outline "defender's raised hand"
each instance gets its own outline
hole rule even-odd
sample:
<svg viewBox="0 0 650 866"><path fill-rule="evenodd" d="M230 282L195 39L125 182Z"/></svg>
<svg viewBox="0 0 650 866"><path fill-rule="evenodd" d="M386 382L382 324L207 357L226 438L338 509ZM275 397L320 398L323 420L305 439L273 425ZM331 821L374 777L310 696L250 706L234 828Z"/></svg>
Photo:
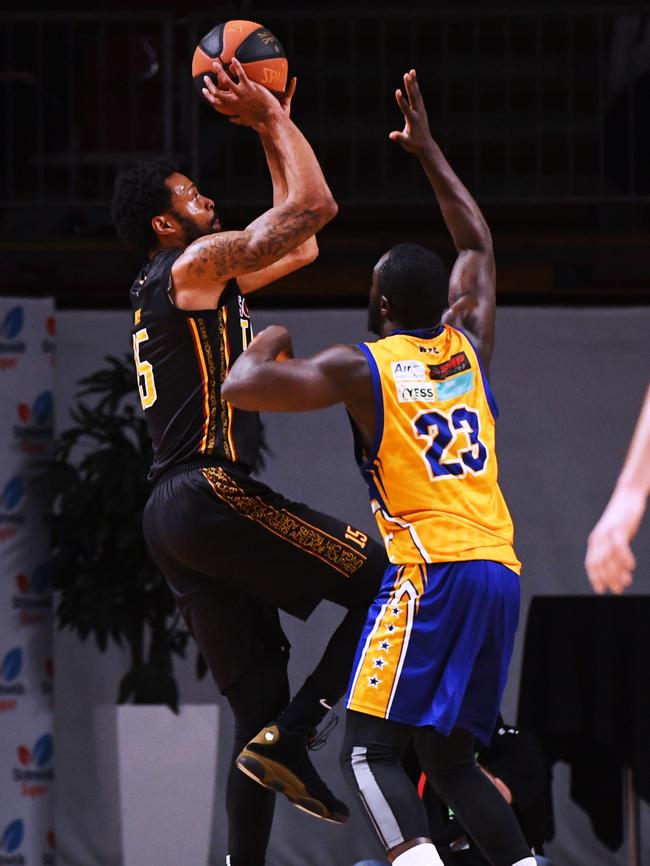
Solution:
<svg viewBox="0 0 650 866"><path fill-rule="evenodd" d="M217 87L207 74L204 78L203 96L216 110L228 116L233 123L249 126L259 131L269 119L270 115L283 107L276 97L265 87L249 79L241 63L235 58L231 63L229 68L236 77L236 81L227 73L220 61L214 61L213 67L218 83Z"/></svg>
<svg viewBox="0 0 650 866"><path fill-rule="evenodd" d="M413 153L420 153L432 140L427 113L417 79L416 71L412 69L403 75L405 93L400 89L396 90L395 95L397 103L404 116L405 124L401 132L396 130L389 133L389 138L393 141L399 142L406 151Z"/></svg>
<svg viewBox="0 0 650 866"><path fill-rule="evenodd" d="M449 281L449 309L443 316L442 323L464 329L472 335L485 369L489 368L494 340L495 294L496 279L494 258L490 231L477 203L451 167L431 133L427 113L414 68L404 75L404 91L398 89L394 95L405 120L403 131L391 131L389 137L418 159L430 183L458 253Z"/></svg>

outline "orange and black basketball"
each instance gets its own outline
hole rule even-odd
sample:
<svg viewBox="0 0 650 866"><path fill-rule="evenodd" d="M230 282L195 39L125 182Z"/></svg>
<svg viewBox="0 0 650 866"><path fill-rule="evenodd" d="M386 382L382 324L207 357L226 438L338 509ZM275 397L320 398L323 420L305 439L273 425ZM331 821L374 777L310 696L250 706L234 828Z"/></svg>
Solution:
<svg viewBox="0 0 650 866"><path fill-rule="evenodd" d="M216 78L213 73L212 64L216 59L220 59L226 69L234 57L238 59L249 78L265 86L273 92L282 93L286 87L288 72L288 63L283 47L277 38L266 28L255 22L244 20L231 20L216 26L202 38L195 50L192 63L192 74L195 85L200 94L204 85L203 76L208 74L216 84Z"/></svg>

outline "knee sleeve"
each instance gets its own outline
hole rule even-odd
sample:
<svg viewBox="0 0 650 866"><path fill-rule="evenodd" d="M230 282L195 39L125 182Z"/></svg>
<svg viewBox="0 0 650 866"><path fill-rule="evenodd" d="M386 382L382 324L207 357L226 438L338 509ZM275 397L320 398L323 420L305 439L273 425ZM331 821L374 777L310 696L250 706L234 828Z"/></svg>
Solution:
<svg viewBox="0 0 650 866"><path fill-rule="evenodd" d="M346 733L342 755L342 766L346 780L361 801L370 824L383 846L387 851L411 839L428 836L428 821L422 802L401 764L401 756L412 734L410 727L349 711L346 716Z"/></svg>
<svg viewBox="0 0 650 866"><path fill-rule="evenodd" d="M432 729L424 730L418 733L418 752L429 781L443 801L452 808L462 825L489 861L496 866L528 865L530 849L524 838L514 813L497 789L476 764L473 755L473 737L466 732L456 728L448 738Z"/></svg>

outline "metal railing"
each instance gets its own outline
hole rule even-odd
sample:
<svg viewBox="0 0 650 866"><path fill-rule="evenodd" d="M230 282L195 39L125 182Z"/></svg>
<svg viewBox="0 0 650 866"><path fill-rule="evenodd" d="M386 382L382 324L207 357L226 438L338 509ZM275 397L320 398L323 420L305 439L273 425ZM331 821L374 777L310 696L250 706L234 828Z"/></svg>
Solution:
<svg viewBox="0 0 650 866"><path fill-rule="evenodd" d="M0 204L6 207L28 205L104 206L110 197L115 170L121 165L165 151L173 151L173 23L170 15L133 12L40 12L0 13L0 104L4 121L1 136L3 154L0 158Z"/></svg>
<svg viewBox="0 0 650 866"><path fill-rule="evenodd" d="M386 135L400 122L392 94L406 68L417 67L433 130L462 178L483 202L635 202L650 201L650 14L646 5L611 4L591 9L567 6L561 11L544 9L370 12L251 12L281 38L299 82L293 113L317 151L339 201L363 205L428 202L429 193L414 161L406 159ZM6 122L1 134L5 153L0 159L0 205L107 203L115 168L156 152L174 153L220 202L257 203L268 200L269 184L261 150L253 135L214 116L195 95L189 69L192 47L215 20L196 14L181 26L166 14L38 13L11 16L0 13L0 102Z"/></svg>

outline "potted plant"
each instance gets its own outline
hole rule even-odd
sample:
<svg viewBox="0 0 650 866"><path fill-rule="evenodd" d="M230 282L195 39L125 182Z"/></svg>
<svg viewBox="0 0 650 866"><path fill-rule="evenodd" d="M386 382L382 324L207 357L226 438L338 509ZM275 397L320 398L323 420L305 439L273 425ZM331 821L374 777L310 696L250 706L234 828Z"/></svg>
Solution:
<svg viewBox="0 0 650 866"><path fill-rule="evenodd" d="M178 689L173 670L173 656L185 656L188 637L165 580L147 553L141 530L143 509L149 492L147 476L152 454L145 421L135 406L136 384L132 362L108 356L107 367L81 380L79 398L95 397L94 406L80 400L70 414L74 424L57 437L52 459L45 463L40 475L49 505L49 519L52 535L53 584L59 595L55 614L60 628L73 630L83 641L92 635L101 651L105 651L110 641L130 651L130 666L119 684L118 703L165 704L178 713Z"/></svg>
<svg viewBox="0 0 650 866"><path fill-rule="evenodd" d="M37 481L48 502L52 542L53 586L57 593L55 613L58 627L75 632L82 641L93 636L101 652L112 642L129 650L130 665L119 684L117 700L119 708L98 708L98 726L103 729L106 745L118 744L116 760L109 763L118 783L124 864L183 862L189 838L194 846L189 863L207 864L216 761L217 707L213 705L183 706L179 713L179 690L174 674L174 657L184 657L189 637L162 574L148 555L142 533L142 515L149 491L147 476L152 457L151 444L139 406L132 359L108 357L104 368L81 380L77 403L71 412L73 424L56 438L52 459L41 465ZM165 805L160 801L169 795L177 801ZM202 676L206 667L198 662L197 673Z"/></svg>

